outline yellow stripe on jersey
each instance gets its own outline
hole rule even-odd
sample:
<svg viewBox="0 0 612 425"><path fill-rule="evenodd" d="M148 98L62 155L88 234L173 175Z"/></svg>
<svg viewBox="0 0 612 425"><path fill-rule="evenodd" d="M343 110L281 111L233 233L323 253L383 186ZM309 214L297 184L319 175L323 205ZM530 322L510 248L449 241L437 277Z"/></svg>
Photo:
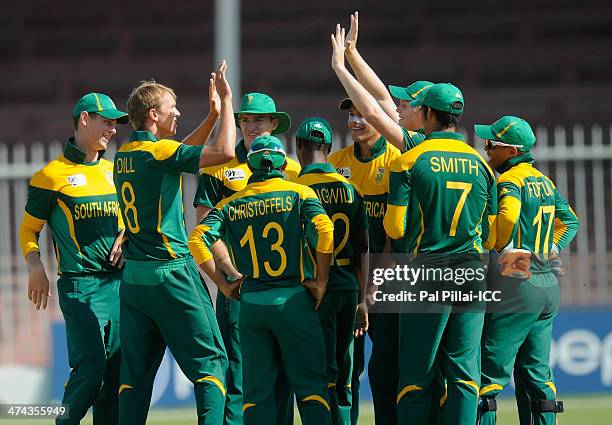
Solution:
<svg viewBox="0 0 612 425"><path fill-rule="evenodd" d="M397 159L391 163L391 172L400 172L410 170L420 155L429 152L467 153L476 156L489 173L491 177L495 175L487 163L477 151L462 141L451 139L426 139L425 141L403 154Z"/></svg>
<svg viewBox="0 0 612 425"><path fill-rule="evenodd" d="M204 234L210 229L208 226L201 224L196 226L192 232L188 242L188 246L191 253L194 258L196 264L200 265L212 259L213 255L204 242L203 239Z"/></svg>
<svg viewBox="0 0 612 425"><path fill-rule="evenodd" d="M129 142L121 146L118 152L124 153L138 151L142 151L150 153L157 161L162 161L167 159L173 155L182 144L176 141L166 139L162 139L155 142L149 141L135 141Z"/></svg>
<svg viewBox="0 0 612 425"><path fill-rule="evenodd" d="M350 184L348 180L341 175L337 173L308 173L301 176L298 181L299 183L307 186L311 186L315 184L332 183L340 182Z"/></svg>
<svg viewBox="0 0 612 425"><path fill-rule="evenodd" d="M479 396L485 395L486 394L490 392L495 390L499 390L499 391L503 390L503 386L502 386L498 384L491 384L482 388L479 392Z"/></svg>
<svg viewBox="0 0 612 425"><path fill-rule="evenodd" d="M499 251L505 247L510 242L514 228L520 216L521 204L520 200L512 196L505 196L499 203L498 215L496 221L497 235L497 239L495 243L495 249Z"/></svg>
<svg viewBox="0 0 612 425"><path fill-rule="evenodd" d="M73 219L68 207L61 199L57 199L58 204L66 217L67 222L69 227L69 232L77 251L81 254L80 244L77 242Z"/></svg>
<svg viewBox="0 0 612 425"><path fill-rule="evenodd" d="M422 209L420 204L419 202L420 219L421 217L420 224L420 231L417 238L414 250L413 251L413 255L416 256L418 252L418 248L419 248L422 237L425 231L424 221L424 217Z"/></svg>
<svg viewBox="0 0 612 425"><path fill-rule="evenodd" d="M76 164L72 163L62 155L57 159L50 162L42 169L35 173L32 177L30 183L31 186L52 191L61 192L66 195L72 197L86 197L100 195L116 194L116 190L112 181L113 164L105 159L100 160L99 166L91 166ZM101 178L101 173L107 173L108 178ZM70 177L75 178L73 183L68 182Z"/></svg>
<svg viewBox="0 0 612 425"><path fill-rule="evenodd" d="M33 216L26 212L25 212L20 226L19 233L21 246L24 257L31 252L39 252L39 247L36 234L40 233L46 222Z"/></svg>
<svg viewBox="0 0 612 425"><path fill-rule="evenodd" d="M162 198L160 195L158 206L158 223L157 230L158 232L162 237L163 242L165 246L172 258L176 259L177 257L172 248L166 236L163 232L161 227L162 225L162 221L163 217L162 212Z"/></svg>
<svg viewBox="0 0 612 425"><path fill-rule="evenodd" d="M224 386L221 381L217 378L211 375L204 377L197 380L196 382L200 383L205 382L210 382L217 386L221 391L223 396L227 395L226 394L226 390Z"/></svg>
<svg viewBox="0 0 612 425"><path fill-rule="evenodd" d="M497 238L497 215L493 214L494 215L488 215L487 219L488 223L489 234L487 240L482 242L483 249L489 250L493 249Z"/></svg>
<svg viewBox="0 0 612 425"><path fill-rule="evenodd" d="M554 224L553 243L556 245L562 238L565 234L567 230L567 225L560 219L555 217Z"/></svg>
<svg viewBox="0 0 612 425"><path fill-rule="evenodd" d="M309 187L292 182L287 181L281 178L275 178L250 184L248 188L220 201L215 208L222 209L230 202L237 199L271 192L280 191L293 192L298 193L301 199L306 199L310 198L314 199L318 199L316 193Z"/></svg>
<svg viewBox="0 0 612 425"><path fill-rule="evenodd" d="M332 253L334 248L333 243L333 225L329 217L325 214L319 214L312 218L311 222L315 225L317 232L318 236L318 240L317 244L316 251L323 253Z"/></svg>
<svg viewBox="0 0 612 425"><path fill-rule="evenodd" d="M514 184L521 189L525 184L525 179L528 177L545 177L546 179L552 186L554 189L554 184L544 175L540 171L535 168L529 163L521 163L502 174L497 178L497 183L509 182Z"/></svg>
<svg viewBox="0 0 612 425"><path fill-rule="evenodd" d="M406 394L410 392L423 390L423 388L417 385L410 385L406 386L398 393L396 402L398 405L402 397Z"/></svg>

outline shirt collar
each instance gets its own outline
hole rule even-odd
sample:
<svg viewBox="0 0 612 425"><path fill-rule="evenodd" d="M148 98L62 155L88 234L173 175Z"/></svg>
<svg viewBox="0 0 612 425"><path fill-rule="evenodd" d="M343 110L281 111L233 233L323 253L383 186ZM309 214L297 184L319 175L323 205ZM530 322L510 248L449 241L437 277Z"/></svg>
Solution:
<svg viewBox="0 0 612 425"><path fill-rule="evenodd" d="M337 171L332 164L327 162L323 163L315 163L309 164L303 167L300 172L299 176L310 173L334 173Z"/></svg>
<svg viewBox="0 0 612 425"><path fill-rule="evenodd" d="M521 155L511 158L506 161L495 170L501 174L507 171L517 165L521 163L533 163L534 159L531 152L526 152Z"/></svg>
<svg viewBox="0 0 612 425"><path fill-rule="evenodd" d="M381 136L375 143L374 145L370 147L371 158L362 158L359 145L356 143L354 143L354 156L359 160L363 162L368 162L376 158L385 152L386 148L387 142L385 138Z"/></svg>
<svg viewBox="0 0 612 425"><path fill-rule="evenodd" d="M82 164L93 165L97 164L105 152L104 150L98 151L98 160L91 162L85 162L86 153L77 146L76 146L74 137L70 137L66 143L63 152L64 157L70 161L77 164Z"/></svg>
<svg viewBox="0 0 612 425"><path fill-rule="evenodd" d="M426 140L435 139L452 139L461 141L465 141L465 140L464 136L460 133L453 132L437 131L439 132L431 132L428 136L427 134Z"/></svg>
<svg viewBox="0 0 612 425"><path fill-rule="evenodd" d="M130 135L129 140L130 142L135 141L150 141L155 142L159 140L149 131L139 130L133 130Z"/></svg>

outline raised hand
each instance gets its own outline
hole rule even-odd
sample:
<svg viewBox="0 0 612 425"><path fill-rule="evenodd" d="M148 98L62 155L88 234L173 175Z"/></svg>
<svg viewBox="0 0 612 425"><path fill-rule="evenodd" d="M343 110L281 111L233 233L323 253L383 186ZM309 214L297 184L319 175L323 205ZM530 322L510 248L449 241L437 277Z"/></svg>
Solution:
<svg viewBox="0 0 612 425"><path fill-rule="evenodd" d="M337 24L335 34L331 34L332 54L332 60L331 64L333 69L341 69L345 67L344 61L345 43L345 29L339 24Z"/></svg>
<svg viewBox="0 0 612 425"><path fill-rule="evenodd" d="M356 11L350 15L350 28L345 40L344 47L345 45L345 53L347 56L356 51L357 47L358 34L359 20L358 11Z"/></svg>
<svg viewBox="0 0 612 425"><path fill-rule="evenodd" d="M232 98L232 94L230 85L226 78L227 62L224 60L222 60L219 66L216 74L215 85L216 89L221 100L226 100Z"/></svg>
<svg viewBox="0 0 612 425"><path fill-rule="evenodd" d="M213 71L210 75L209 84L209 94L208 92L209 100L209 104L211 113L219 115L221 110L221 100L218 93L215 85L216 79L216 75Z"/></svg>

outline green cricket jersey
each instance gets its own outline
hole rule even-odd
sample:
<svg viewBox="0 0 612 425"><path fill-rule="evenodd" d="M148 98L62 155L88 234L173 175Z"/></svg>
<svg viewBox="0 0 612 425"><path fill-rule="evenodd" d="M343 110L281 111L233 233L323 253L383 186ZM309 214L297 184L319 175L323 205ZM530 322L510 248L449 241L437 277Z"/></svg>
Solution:
<svg viewBox="0 0 612 425"><path fill-rule="evenodd" d="M515 248L525 249L535 254L531 262L531 272L547 272L551 270L546 261L551 252L553 243L561 250L569 244L576 234L579 228L579 223L577 217L564 197L557 190L555 186L549 178L532 166L533 158L529 152L508 161L498 169L501 173L497 180L499 211L497 218L497 239L495 246L497 250L501 250L510 244Z"/></svg>
<svg viewBox="0 0 612 425"><path fill-rule="evenodd" d="M194 230L189 242L191 251L197 263L201 264L213 258L209 248L221 237L226 243L233 263L238 271L245 276L240 292L256 291L281 286L296 286L305 280L313 278L316 274L315 261L307 245L303 228L305 224L312 223L316 229L316 250L325 253L333 253L333 226L314 191L306 186L284 180L283 174L279 171L257 171L251 176L245 189L221 201Z"/></svg>
<svg viewBox="0 0 612 425"><path fill-rule="evenodd" d="M362 230L367 229L367 220L363 196L357 188L338 173L330 163L318 163L305 166L302 170L297 182L310 187L314 190L328 215L331 219L334 227L334 249L329 274L327 291L358 290L358 284L352 262L354 251L350 236L351 229Z"/></svg>
<svg viewBox="0 0 612 425"><path fill-rule="evenodd" d="M369 248L371 253L379 253L383 252L386 240L383 224L383 219L385 214L389 189L389 167L392 161L402 155L398 149L381 137L371 148L371 158L365 159L361 157L358 145L349 146L333 153L329 156L328 160L336 169L339 174L356 184L363 194L366 213L368 222Z"/></svg>
<svg viewBox="0 0 612 425"><path fill-rule="evenodd" d="M252 174L247 162L247 150L242 139L236 146L234 158L228 162L222 165L203 168L199 171L199 179L197 191L193 202L194 206L203 205L207 207L212 208L224 198L228 197L245 188L249 178ZM296 181L300 170L300 165L293 159L287 157L287 166L284 171L288 180L292 181Z"/></svg>
<svg viewBox="0 0 612 425"><path fill-rule="evenodd" d="M494 218L497 212L497 196L493 172L481 156L463 141L463 136L457 133L445 132L433 132L423 142L404 154L391 165L390 187L387 212L384 219L384 226L389 237L396 239L406 236L406 251L416 255L420 253L464 253L481 252L492 247L495 240Z"/></svg>
<svg viewBox="0 0 612 425"><path fill-rule="evenodd" d="M204 146L189 146L176 141L165 139L158 140L153 134L147 131L132 131L129 142L122 146L115 156L114 179L126 229L127 242L123 245L123 252L126 260L170 260L183 257L189 253L183 213L182 191L181 186L183 173L197 174L199 167L199 158Z"/></svg>
<svg viewBox="0 0 612 425"><path fill-rule="evenodd" d="M33 251L39 251L38 242L38 235L46 222L48 222L56 252L59 273L81 274L118 271L110 263L108 259L114 241L122 225L116 193L113 183L113 164L103 158L93 162L85 162L85 153L74 144L74 138L69 138L61 155L32 176L28 190L28 197L20 230L20 239L24 256Z"/></svg>

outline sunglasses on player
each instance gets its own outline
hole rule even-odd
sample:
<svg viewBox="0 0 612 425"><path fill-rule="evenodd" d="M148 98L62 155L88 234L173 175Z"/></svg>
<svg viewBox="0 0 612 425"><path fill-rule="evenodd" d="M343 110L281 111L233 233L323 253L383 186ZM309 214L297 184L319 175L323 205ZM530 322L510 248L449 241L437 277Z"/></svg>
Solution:
<svg viewBox="0 0 612 425"><path fill-rule="evenodd" d="M485 149L487 150L491 150L495 148L496 147L516 147L517 149L522 147L522 145L512 145L504 143L500 141L490 140L485 140Z"/></svg>

